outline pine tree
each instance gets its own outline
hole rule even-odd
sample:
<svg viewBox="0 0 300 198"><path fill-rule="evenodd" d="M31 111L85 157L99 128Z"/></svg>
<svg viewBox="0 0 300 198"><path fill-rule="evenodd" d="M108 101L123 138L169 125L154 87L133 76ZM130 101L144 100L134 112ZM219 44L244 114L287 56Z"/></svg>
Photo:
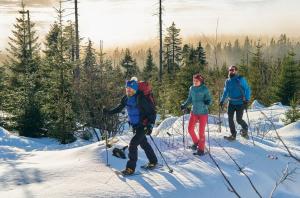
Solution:
<svg viewBox="0 0 300 198"><path fill-rule="evenodd" d="M58 9L58 17L59 21L54 23L51 28L51 29L46 37L46 41L45 46L46 46L45 55L45 68L43 72L45 80L43 81L44 99L45 103L44 104L43 109L47 116L47 128L49 131L49 135L58 139L61 143L65 144L74 141L73 131L76 130L73 102L74 93L72 85L73 79L72 73L74 68L74 64L70 58L70 52L68 46L69 34L65 33L62 17L63 11L60 3L60 9Z"/></svg>
<svg viewBox="0 0 300 198"><path fill-rule="evenodd" d="M138 76L139 72L139 70L136 63L136 60L132 58L132 57L131 53L129 49L127 49L126 48L124 57L121 61L121 65L125 70L125 78L128 79L129 79L133 76Z"/></svg>
<svg viewBox="0 0 300 198"><path fill-rule="evenodd" d="M40 97L39 93L40 89L40 70L39 43L37 42L38 38L34 29L35 24L30 21L30 17L29 10L25 11L25 6L22 1L22 6L20 12L20 17L16 19L18 21L14 24L13 37L9 37L9 49L7 49L9 54L8 60L6 64L8 67L8 92L10 96L6 110L14 115L14 119L16 126L19 131L20 135L32 137L42 136L43 132L42 130L43 124L43 118L39 101Z"/></svg>
<svg viewBox="0 0 300 198"><path fill-rule="evenodd" d="M104 76L100 68L96 61L96 55L95 51L92 46L92 42L89 40L85 51L83 63L83 67L81 83L81 95L82 101L81 99L83 109L81 115L83 115L82 119L86 124L88 126L96 128L101 128L99 121L102 119L101 104L101 100L103 89L102 83L100 78ZM100 107L100 109L96 107Z"/></svg>
<svg viewBox="0 0 300 198"><path fill-rule="evenodd" d="M169 74L175 74L176 70L178 70L182 59L181 57L182 55L181 47L182 43L182 39L180 37L180 29L177 29L174 22L173 22L171 26L167 28L167 35L164 39L164 50L165 48L164 54L164 58L165 62L164 64L166 69Z"/></svg>
<svg viewBox="0 0 300 198"><path fill-rule="evenodd" d="M5 80L5 70L3 66L1 64L0 66L0 126L4 127L4 117L2 117L2 112L4 109L4 104L6 92L7 92L6 89L4 82Z"/></svg>
<svg viewBox="0 0 300 198"><path fill-rule="evenodd" d="M182 57L183 65L186 66L189 62L190 47L188 44L184 44L183 48L182 49Z"/></svg>
<svg viewBox="0 0 300 198"><path fill-rule="evenodd" d="M264 62L262 51L261 53L262 44L261 46L259 42L256 48L256 53L254 53L249 70L250 75L249 76L249 81L252 92L252 98L258 100L264 104L268 105L272 102L271 101L269 97L270 93L270 89L269 89L271 84L270 79L271 79L269 67L265 61Z"/></svg>
<svg viewBox="0 0 300 198"><path fill-rule="evenodd" d="M198 61L201 66L203 66L203 70L205 65L206 67L207 62L206 61L206 54L204 48L203 49L202 45L200 41L196 50L197 56Z"/></svg>
<svg viewBox="0 0 300 198"><path fill-rule="evenodd" d="M291 51L283 60L282 70L278 86L278 90L277 94L281 102L285 105L289 105L292 98L300 92L300 64L295 61L295 54Z"/></svg>
<svg viewBox="0 0 300 198"><path fill-rule="evenodd" d="M153 57L151 49L148 49L147 54L146 66L145 67L143 71L143 75L142 73L143 80L147 81L153 78L154 77L156 77L157 71L158 71L156 66L153 61Z"/></svg>
<svg viewBox="0 0 300 198"><path fill-rule="evenodd" d="M74 23L70 21L68 21L68 24L64 27L65 43L65 47L64 45L66 52L66 59L72 62L76 61L75 60L75 27Z"/></svg>
<svg viewBox="0 0 300 198"><path fill-rule="evenodd" d="M296 122L298 120L300 120L300 110L298 106L299 101L297 102L296 97L293 97L290 101L291 109L288 110L285 114L286 118L283 120L285 123L287 125L291 123Z"/></svg>

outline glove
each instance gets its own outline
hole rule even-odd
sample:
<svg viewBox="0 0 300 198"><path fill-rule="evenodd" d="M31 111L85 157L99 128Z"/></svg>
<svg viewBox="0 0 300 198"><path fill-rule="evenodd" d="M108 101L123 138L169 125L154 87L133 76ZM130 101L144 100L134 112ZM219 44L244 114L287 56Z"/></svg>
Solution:
<svg viewBox="0 0 300 198"><path fill-rule="evenodd" d="M103 110L102 110L104 115L107 115L112 114L110 112L107 108L103 108Z"/></svg>
<svg viewBox="0 0 300 198"><path fill-rule="evenodd" d="M219 105L221 108L222 110L224 107L224 103L221 101L219 104Z"/></svg>
<svg viewBox="0 0 300 198"><path fill-rule="evenodd" d="M243 101L243 105L245 109L249 109L248 108L249 101Z"/></svg>
<svg viewBox="0 0 300 198"><path fill-rule="evenodd" d="M146 135L151 135L154 125L155 124L148 124L146 127Z"/></svg>
<svg viewBox="0 0 300 198"><path fill-rule="evenodd" d="M210 101L208 100L204 100L204 104L207 105L211 104L210 103Z"/></svg>
<svg viewBox="0 0 300 198"><path fill-rule="evenodd" d="M185 105L183 104L182 103L180 107L182 111L186 109Z"/></svg>

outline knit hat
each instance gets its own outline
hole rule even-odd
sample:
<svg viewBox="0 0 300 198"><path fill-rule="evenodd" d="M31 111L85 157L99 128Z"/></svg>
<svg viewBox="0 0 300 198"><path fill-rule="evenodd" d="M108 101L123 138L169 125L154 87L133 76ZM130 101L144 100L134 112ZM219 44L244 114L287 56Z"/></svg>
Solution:
<svg viewBox="0 0 300 198"><path fill-rule="evenodd" d="M134 80L131 80L126 82L126 87L128 87L136 91L138 90L138 82Z"/></svg>
<svg viewBox="0 0 300 198"><path fill-rule="evenodd" d="M193 79L197 79L198 80L202 83L204 82L204 78L201 74L197 73L199 74L195 74L193 77Z"/></svg>

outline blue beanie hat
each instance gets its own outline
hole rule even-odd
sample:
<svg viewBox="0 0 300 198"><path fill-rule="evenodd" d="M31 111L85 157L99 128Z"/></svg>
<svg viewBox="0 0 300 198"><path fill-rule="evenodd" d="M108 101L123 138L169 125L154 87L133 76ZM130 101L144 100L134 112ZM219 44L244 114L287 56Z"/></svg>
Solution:
<svg viewBox="0 0 300 198"><path fill-rule="evenodd" d="M138 90L138 85L137 81L133 80L128 81L126 83L126 87L129 87L136 91Z"/></svg>

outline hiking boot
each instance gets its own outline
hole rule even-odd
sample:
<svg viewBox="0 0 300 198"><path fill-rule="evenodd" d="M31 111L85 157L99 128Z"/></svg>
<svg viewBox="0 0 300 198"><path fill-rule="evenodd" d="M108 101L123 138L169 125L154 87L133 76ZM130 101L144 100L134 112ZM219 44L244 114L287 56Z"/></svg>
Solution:
<svg viewBox="0 0 300 198"><path fill-rule="evenodd" d="M193 144L193 145L189 147L191 149L196 151L198 146L197 144Z"/></svg>
<svg viewBox="0 0 300 198"><path fill-rule="evenodd" d="M247 139L249 139L248 132L248 130L246 129L241 129L240 132L241 136Z"/></svg>
<svg viewBox="0 0 300 198"><path fill-rule="evenodd" d="M124 175L130 175L134 174L134 170L130 168L127 168L122 171L120 172Z"/></svg>
<svg viewBox="0 0 300 198"><path fill-rule="evenodd" d="M224 138L230 141L232 141L236 140L236 136L231 135L229 136L224 136Z"/></svg>
<svg viewBox="0 0 300 198"><path fill-rule="evenodd" d="M150 163L150 162L142 166L141 167L141 168L146 169L150 169L150 170L155 168L157 165L157 163Z"/></svg>
<svg viewBox="0 0 300 198"><path fill-rule="evenodd" d="M201 156L205 155L205 152L202 150L198 149L197 152L194 153L194 155L198 155Z"/></svg>

